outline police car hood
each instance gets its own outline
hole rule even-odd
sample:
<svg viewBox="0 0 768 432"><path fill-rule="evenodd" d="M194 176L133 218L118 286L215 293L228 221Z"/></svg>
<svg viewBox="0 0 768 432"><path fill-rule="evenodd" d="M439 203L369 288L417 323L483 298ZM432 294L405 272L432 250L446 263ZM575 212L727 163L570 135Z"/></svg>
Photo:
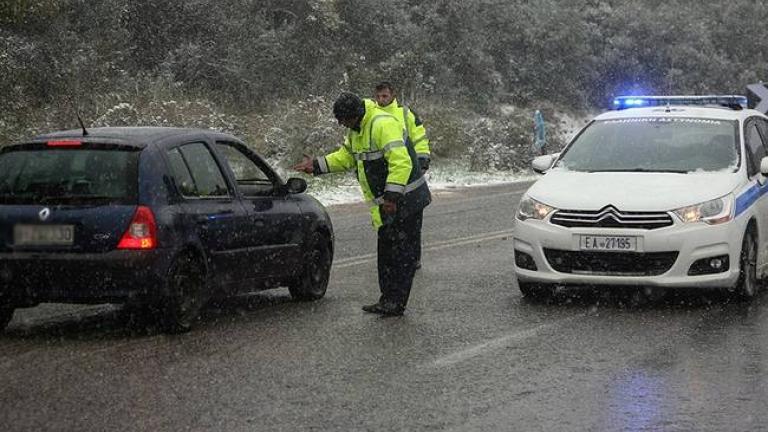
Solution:
<svg viewBox="0 0 768 432"><path fill-rule="evenodd" d="M718 198L731 192L739 186L739 176L732 172L710 172L681 174L671 173L579 172L556 169L549 172L529 189L528 193L530 197L555 208L581 210L598 210L608 205L624 211L668 211Z"/></svg>

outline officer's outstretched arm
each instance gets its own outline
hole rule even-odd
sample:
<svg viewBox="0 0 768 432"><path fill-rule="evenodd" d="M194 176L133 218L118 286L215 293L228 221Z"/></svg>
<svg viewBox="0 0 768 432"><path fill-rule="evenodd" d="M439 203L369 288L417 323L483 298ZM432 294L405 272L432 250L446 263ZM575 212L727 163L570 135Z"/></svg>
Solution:
<svg viewBox="0 0 768 432"><path fill-rule="evenodd" d="M348 147L347 141L345 138L345 144L341 146L338 150L327 155L319 157L315 159L315 173L316 175L334 172L348 171L354 168L356 164L356 162Z"/></svg>

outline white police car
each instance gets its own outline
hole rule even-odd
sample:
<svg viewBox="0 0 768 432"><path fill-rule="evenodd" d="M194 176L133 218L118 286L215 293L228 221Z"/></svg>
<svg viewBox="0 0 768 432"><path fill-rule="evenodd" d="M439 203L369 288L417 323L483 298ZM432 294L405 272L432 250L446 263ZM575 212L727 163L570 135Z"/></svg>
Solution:
<svg viewBox="0 0 768 432"><path fill-rule="evenodd" d="M517 213L514 234L514 262L520 290L527 296L548 295L558 285L571 285L727 288L747 299L754 297L768 265L768 160L768 117L757 111L746 108L746 98L741 96L665 97L622 97L614 101L615 110L601 114L583 128L560 154L539 156L533 162L534 170L547 173L530 187L522 199Z"/></svg>

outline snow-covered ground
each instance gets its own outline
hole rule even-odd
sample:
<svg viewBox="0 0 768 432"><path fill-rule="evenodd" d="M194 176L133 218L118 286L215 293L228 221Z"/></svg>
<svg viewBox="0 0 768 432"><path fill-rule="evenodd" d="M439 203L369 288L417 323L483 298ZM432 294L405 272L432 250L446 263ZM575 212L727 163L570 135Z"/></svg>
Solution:
<svg viewBox="0 0 768 432"><path fill-rule="evenodd" d="M470 187L535 180L538 176L532 172L522 173L505 172L501 171L493 172L470 172L459 163L446 164L434 163L427 174L431 191L436 191L461 187ZM325 205L341 204L362 201L362 194L359 186L353 174L336 174L310 179L307 193L315 197Z"/></svg>

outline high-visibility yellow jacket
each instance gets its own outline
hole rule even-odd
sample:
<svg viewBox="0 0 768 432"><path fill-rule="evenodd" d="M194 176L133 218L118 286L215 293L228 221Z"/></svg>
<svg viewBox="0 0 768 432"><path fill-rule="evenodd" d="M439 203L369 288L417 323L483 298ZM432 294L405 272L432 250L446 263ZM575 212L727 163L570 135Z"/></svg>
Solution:
<svg viewBox="0 0 768 432"><path fill-rule="evenodd" d="M314 159L314 174L320 174L355 170L364 196L371 206L371 215L373 226L377 229L388 222L389 218L383 218L380 208L385 192L399 195L397 215L403 216L424 208L431 200L429 189L418 167L417 158L413 148L405 145L403 128L396 118L379 109L373 100L365 99L365 113L360 123L359 131L348 129L343 145L332 153Z"/></svg>
<svg viewBox="0 0 768 432"><path fill-rule="evenodd" d="M429 158L430 154L429 141L426 135L425 128L421 120L416 113L411 110L406 106L401 106L395 97L389 105L382 107L378 107L397 118L406 130L409 139L416 152L418 157L422 158L424 157Z"/></svg>

